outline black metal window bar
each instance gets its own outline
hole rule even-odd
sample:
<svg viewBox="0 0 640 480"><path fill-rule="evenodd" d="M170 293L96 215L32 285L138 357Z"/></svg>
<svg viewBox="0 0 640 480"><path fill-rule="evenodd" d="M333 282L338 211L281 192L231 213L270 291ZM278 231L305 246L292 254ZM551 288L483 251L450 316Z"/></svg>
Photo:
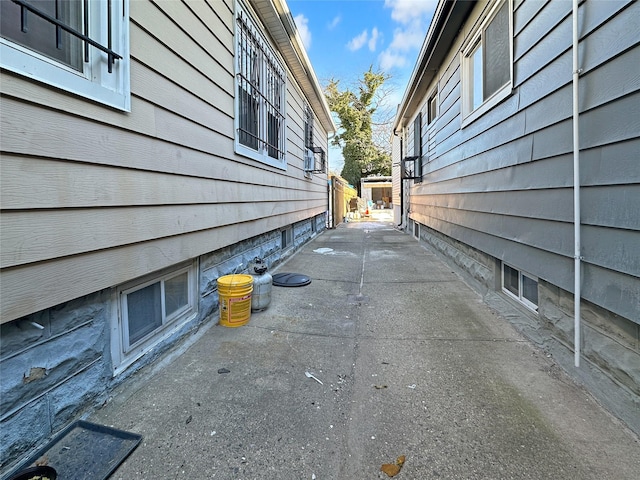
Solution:
<svg viewBox="0 0 640 480"><path fill-rule="evenodd" d="M305 111L305 117L304 126L305 132L304 134L305 148L309 149L313 149L313 133L314 135L313 128L314 130L313 119L314 119L312 109L308 106L306 106Z"/></svg>
<svg viewBox="0 0 640 480"><path fill-rule="evenodd" d="M405 157L402 161L401 180L422 180L421 167L421 156L408 156L410 157Z"/></svg>
<svg viewBox="0 0 640 480"><path fill-rule="evenodd" d="M306 170L307 172L312 173L326 173L326 155L324 149L321 147L315 146L310 149L314 155L314 164L311 170Z"/></svg>
<svg viewBox="0 0 640 480"><path fill-rule="evenodd" d="M252 27L251 20L241 11L237 18L238 32L238 69L237 78L239 101L239 120L238 133L240 143L257 151L265 150L270 157L278 159L284 158L284 130L283 98L285 90L285 74L274 56L270 54L268 47L261 39L259 33Z"/></svg>
<svg viewBox="0 0 640 480"><path fill-rule="evenodd" d="M117 59L122 59L123 57L112 50L112 29L111 0L107 0L107 14L108 44L106 47L92 39L85 34L70 27L63 22L40 10L27 2L23 0L11 0L21 7L21 30L26 33L28 28L27 15L30 12L56 26L56 48L62 48L62 29L82 41L84 46L84 61L89 63L89 45L94 47L107 54L108 60L108 72L112 74L112 66ZM89 0L83 0L84 13L83 24L84 31L88 33L89 19ZM56 6L56 12L58 12L58 0L55 0Z"/></svg>

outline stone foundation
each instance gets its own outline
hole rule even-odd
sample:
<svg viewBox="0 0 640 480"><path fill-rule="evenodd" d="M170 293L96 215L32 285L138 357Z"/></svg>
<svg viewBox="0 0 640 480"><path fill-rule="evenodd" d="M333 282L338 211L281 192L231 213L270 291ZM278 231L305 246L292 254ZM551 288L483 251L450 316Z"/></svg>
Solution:
<svg viewBox="0 0 640 480"><path fill-rule="evenodd" d="M539 347L544 350L573 378L587 389L601 403L636 433L640 435L640 325L584 300L581 303L581 368L574 367L574 295L539 278L538 285L539 304L537 315L501 292L500 271L500 260L420 224L420 241L437 253L475 289L483 295L487 303ZM408 232L415 232L412 220L407 228Z"/></svg>
<svg viewBox="0 0 640 480"><path fill-rule="evenodd" d="M271 268L325 229L325 215L319 215L313 218L293 225L294 243L292 248L282 251L280 230L276 230L202 256L199 260L199 295L197 315L176 326L169 336L162 339L149 351L123 372L114 377L111 354L111 319L116 312L116 286L30 315L2 325L0 329L0 369L2 376L0 393L0 477L30 451L45 443L55 433L107 400L110 392L138 370L153 363L190 337L205 323L217 323L216 313L218 308L217 277L235 272L246 272L247 266L255 257L262 257Z"/></svg>

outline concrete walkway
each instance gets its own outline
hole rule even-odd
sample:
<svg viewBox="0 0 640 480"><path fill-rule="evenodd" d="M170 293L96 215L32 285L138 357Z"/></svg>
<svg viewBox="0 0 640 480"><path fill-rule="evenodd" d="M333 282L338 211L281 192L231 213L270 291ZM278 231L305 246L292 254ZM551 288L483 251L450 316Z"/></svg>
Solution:
<svg viewBox="0 0 640 480"><path fill-rule="evenodd" d="M312 284L298 288L273 287L271 306L266 311L253 314L249 323L236 329L213 325L151 372L142 372L88 420L144 435L143 442L113 475L113 479L274 479L362 480L389 478L380 468L403 454L406 459L397 479L637 479L640 471L640 446L637 438L564 375L549 358L531 346L488 306L450 269L409 235L395 231L385 211L375 214L379 221L350 222L317 237L276 271L309 274ZM322 384L304 374L311 372Z"/></svg>

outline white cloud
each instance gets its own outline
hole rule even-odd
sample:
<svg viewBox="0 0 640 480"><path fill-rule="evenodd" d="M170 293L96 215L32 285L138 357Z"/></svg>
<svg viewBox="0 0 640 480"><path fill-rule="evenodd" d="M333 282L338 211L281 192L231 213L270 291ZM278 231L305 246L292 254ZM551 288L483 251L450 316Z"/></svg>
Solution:
<svg viewBox="0 0 640 480"><path fill-rule="evenodd" d="M335 28L341 21L342 19L340 15L334 17L332 21L328 24L328 29L331 30Z"/></svg>
<svg viewBox="0 0 640 480"><path fill-rule="evenodd" d="M399 23L405 24L413 22L416 18L428 15L430 16L435 10L439 0L385 0L385 7L391 8L392 12L391 15L392 19Z"/></svg>
<svg viewBox="0 0 640 480"><path fill-rule="evenodd" d="M294 17L294 21L296 25L299 34L302 40L304 46L307 51L311 48L312 37L311 32L308 25L308 19L303 14L299 14Z"/></svg>
<svg viewBox="0 0 640 480"><path fill-rule="evenodd" d="M389 71L395 68L404 68L407 64L407 59L404 55L393 52L391 49L387 49L381 53L378 58L380 64L380 68L384 71Z"/></svg>
<svg viewBox="0 0 640 480"><path fill-rule="evenodd" d="M368 31L364 30L361 34L351 39L347 44L347 48L352 51L356 51L363 47L367 43L368 37Z"/></svg>
<svg viewBox="0 0 640 480"><path fill-rule="evenodd" d="M387 72L392 69L405 67L408 63L408 56L420 49L424 41L430 21L437 5L438 0L385 0L385 7L391 9L391 18L399 25L394 31L393 39L386 49L379 56L380 68Z"/></svg>
<svg viewBox="0 0 640 480"><path fill-rule="evenodd" d="M419 49L422 45L424 41L426 33L425 28L418 22L410 24L406 29L395 29L393 39L389 47L389 49L400 51L406 51L414 49Z"/></svg>
<svg viewBox="0 0 640 480"><path fill-rule="evenodd" d="M374 52L376 49L376 45L378 40L380 36L380 33L376 27L374 27L371 32L371 35L368 41L368 47L371 52Z"/></svg>
<svg viewBox="0 0 640 480"><path fill-rule="evenodd" d="M371 30L371 34L369 34L368 30L365 30L355 37L350 40L347 44L347 48L352 51L356 51L362 49L366 44L370 51L375 52L378 42L381 38L381 32L375 27Z"/></svg>

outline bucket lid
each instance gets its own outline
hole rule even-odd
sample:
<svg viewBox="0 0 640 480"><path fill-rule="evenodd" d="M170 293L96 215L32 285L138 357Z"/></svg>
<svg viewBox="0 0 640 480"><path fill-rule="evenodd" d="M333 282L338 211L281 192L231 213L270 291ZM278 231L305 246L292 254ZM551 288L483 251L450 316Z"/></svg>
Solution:
<svg viewBox="0 0 640 480"><path fill-rule="evenodd" d="M220 277L217 280L217 284L225 287L244 286L248 285L253 282L253 278L251 275L243 274L233 274Z"/></svg>
<svg viewBox="0 0 640 480"><path fill-rule="evenodd" d="M298 273L279 273L272 276L272 282L274 286L293 287L305 286L311 284L311 279L306 275Z"/></svg>

